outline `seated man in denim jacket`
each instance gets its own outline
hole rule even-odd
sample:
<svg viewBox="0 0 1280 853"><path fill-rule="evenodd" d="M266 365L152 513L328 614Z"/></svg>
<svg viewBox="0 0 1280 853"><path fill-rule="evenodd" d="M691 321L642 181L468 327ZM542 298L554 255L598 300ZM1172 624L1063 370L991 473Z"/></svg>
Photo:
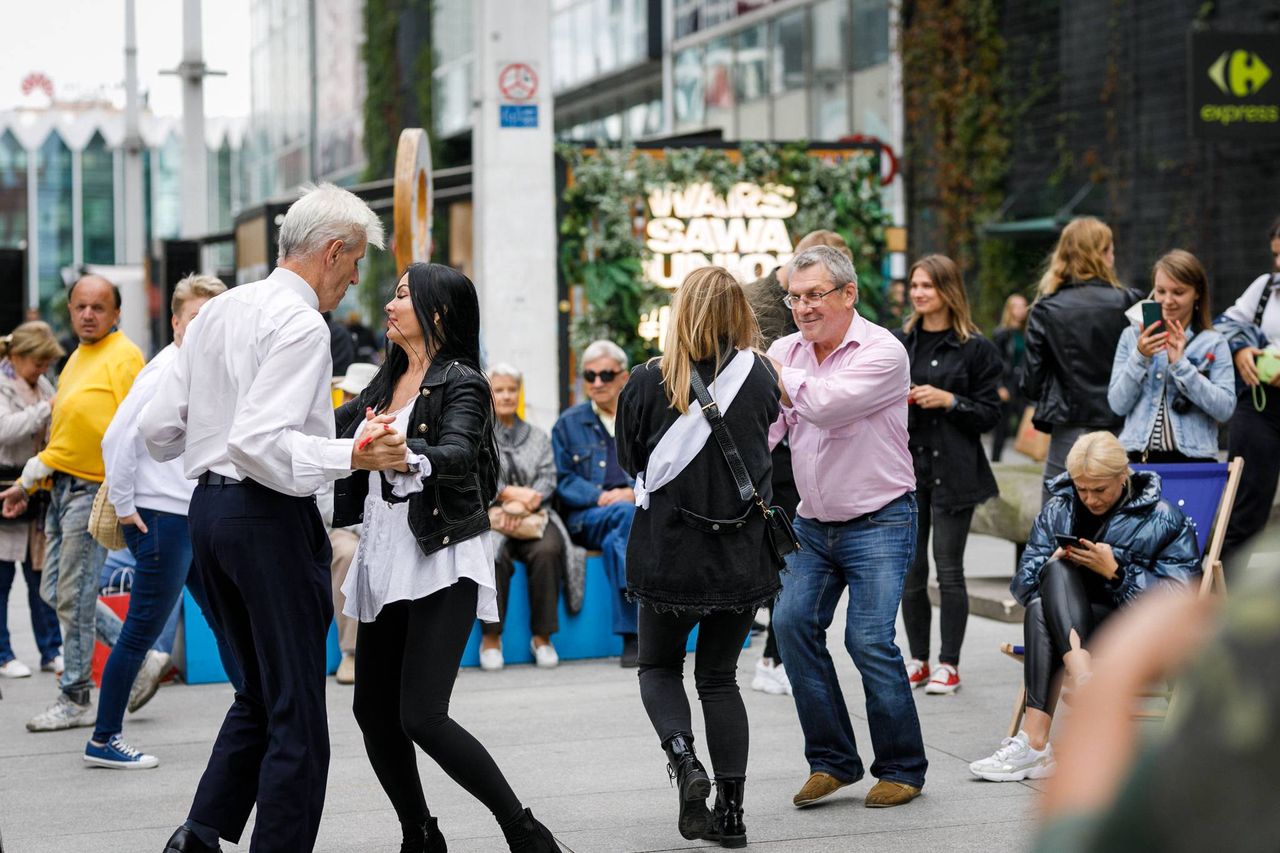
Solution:
<svg viewBox="0 0 1280 853"><path fill-rule="evenodd" d="M634 480L619 466L613 428L618 398L629 377L627 355L614 343L602 340L591 343L581 355L582 374L589 401L567 409L558 419L551 436L558 477L556 493L565 511L564 517L573 540L581 546L602 551L606 574L614 588L612 630L623 637L622 667L636 666L637 606L626 599L625 553L634 511Z"/></svg>

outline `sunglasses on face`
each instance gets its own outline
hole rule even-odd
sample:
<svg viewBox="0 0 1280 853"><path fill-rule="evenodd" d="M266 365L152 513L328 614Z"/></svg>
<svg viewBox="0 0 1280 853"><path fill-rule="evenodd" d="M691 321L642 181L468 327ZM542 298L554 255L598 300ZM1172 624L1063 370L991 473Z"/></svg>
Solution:
<svg viewBox="0 0 1280 853"><path fill-rule="evenodd" d="M588 385L594 384L598 378L602 383L607 384L612 382L620 375L620 371L610 370L597 371L585 370L583 373L583 379Z"/></svg>

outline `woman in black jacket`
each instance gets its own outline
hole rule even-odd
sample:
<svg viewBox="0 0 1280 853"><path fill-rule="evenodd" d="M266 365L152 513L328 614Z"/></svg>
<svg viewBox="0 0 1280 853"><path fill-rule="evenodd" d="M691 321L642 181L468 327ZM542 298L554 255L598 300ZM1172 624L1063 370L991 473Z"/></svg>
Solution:
<svg viewBox="0 0 1280 853"><path fill-rule="evenodd" d="M1111 229L1095 217L1081 217L1070 222L1062 232L1038 288L1039 293L1028 318L1023 394L1035 407L1035 428L1052 435L1045 467L1042 503L1049 499L1048 483L1064 472L1066 456L1074 442L1085 432L1100 430L1116 431L1124 422L1109 408L1108 395L1113 359L1120 337L1130 323L1123 313L1141 298L1141 294L1120 284L1114 273L1114 244Z"/></svg>
<svg viewBox="0 0 1280 853"><path fill-rule="evenodd" d="M992 334L992 341L1000 352L1004 363L1004 371L999 392L1002 405L1001 415L993 431L991 462L1001 462L1004 446L1012 428L1016 429L1027 403L1021 393L1021 380L1025 359L1025 332L1029 307L1026 297L1018 292L1007 297L1002 312L1000 324Z"/></svg>
<svg viewBox="0 0 1280 853"><path fill-rule="evenodd" d="M959 267L948 257L931 254L917 261L909 273L909 296L914 311L902 330L896 333L910 356L912 388L908 398L909 441L916 475L919 518L915 559L905 579L902 601L903 616L912 658L906 668L912 688L927 684L926 693L951 694L959 687L958 663L969 612L963 558L975 506L999 492L981 443L981 435L994 426L1000 415L999 389L1003 365L998 349L973 324ZM939 668L929 673L931 610L927 589L929 566L928 549L931 529L941 600Z"/></svg>
<svg viewBox="0 0 1280 853"><path fill-rule="evenodd" d="M558 851L552 835L525 809L484 747L447 714L462 654L475 619L497 621L494 563L487 508L496 492L497 451L493 435L493 409L489 384L479 369L479 308L474 286L463 274L443 265L414 263L407 270L388 305L388 348L384 364L363 393L337 411L337 435L361 441L378 431L394 429L406 435L408 472L370 475L360 471L336 487L334 527L364 521L364 531L344 586L346 615L358 619L354 711L373 767L401 822L404 851L444 852L447 844L425 802L417 770L415 742L456 782L491 809L513 851Z"/></svg>
<svg viewBox="0 0 1280 853"><path fill-rule="evenodd" d="M621 395L616 432L620 464L637 479L637 504L626 557L628 595L639 602L639 675L642 700L664 749L680 795L679 830L686 839L705 838L733 848L747 844L741 809L748 750L748 723L736 679L737 661L758 607L771 603L781 587L778 575L781 563L769 545L762 509L753 500L742 498L722 449L710 431L690 386L695 369L723 414L726 426L760 498L767 504L771 497L771 460L767 435L779 412L780 391L776 371L752 348L759 338L757 323L738 282L722 267L706 267L689 274L674 297L664 356L635 369ZM708 746L718 789L713 816L705 807L711 781L694 753L690 708L681 678L688 635L699 626L694 676L705 719Z"/></svg>

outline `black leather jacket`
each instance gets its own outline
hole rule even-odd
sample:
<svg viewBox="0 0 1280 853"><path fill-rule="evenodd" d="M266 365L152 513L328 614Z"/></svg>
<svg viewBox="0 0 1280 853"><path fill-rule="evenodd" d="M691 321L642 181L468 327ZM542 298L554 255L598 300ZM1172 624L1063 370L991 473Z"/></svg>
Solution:
<svg viewBox="0 0 1280 853"><path fill-rule="evenodd" d="M494 417L489 382L479 370L457 360L433 361L424 377L408 425L407 444L410 451L426 457L432 467L421 492L409 496L409 524L423 553L428 554L490 530L487 509L497 493L499 462L493 432ZM334 528L362 522L369 481L368 471L359 471L335 484ZM365 408L372 404L363 394L334 412L338 437L353 437L362 421ZM394 503L405 499L395 497L384 478L382 486L383 499Z"/></svg>
<svg viewBox="0 0 1280 853"><path fill-rule="evenodd" d="M1077 426L1114 430L1124 422L1109 408L1108 395L1113 358L1121 335L1129 323L1123 313L1142 297L1138 291L1127 288L1116 288L1103 281L1067 282L1054 294L1038 299L1031 308L1025 335L1026 358L1022 382L1023 396L1036 408L1034 422L1038 430L1051 433L1053 426Z"/></svg>

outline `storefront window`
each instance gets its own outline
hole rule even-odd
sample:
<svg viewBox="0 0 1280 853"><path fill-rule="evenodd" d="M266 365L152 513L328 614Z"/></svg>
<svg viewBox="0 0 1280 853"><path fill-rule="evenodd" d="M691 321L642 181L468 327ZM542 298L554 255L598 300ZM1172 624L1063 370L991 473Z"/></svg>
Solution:
<svg viewBox="0 0 1280 853"><path fill-rule="evenodd" d="M596 66L593 48L594 39L592 5L588 2L579 4L573 11L573 39L574 73L573 77L575 84L596 75Z"/></svg>
<svg viewBox="0 0 1280 853"><path fill-rule="evenodd" d="M853 48L851 57L853 70L860 70L889 61L889 25L888 0L853 0Z"/></svg>
<svg viewBox="0 0 1280 853"><path fill-rule="evenodd" d="M63 289L61 270L73 263L72 192L72 169L71 152L57 133L53 131L37 151L37 227L39 295L42 314L50 316L50 303Z"/></svg>
<svg viewBox="0 0 1280 853"><path fill-rule="evenodd" d="M706 108L705 120L708 125L723 128L726 136L732 137L734 133L734 106L735 102L734 69L732 40L726 37L712 41L706 48L705 61L705 88L704 97Z"/></svg>
<svg viewBox="0 0 1280 853"><path fill-rule="evenodd" d="M806 31L806 15L804 9L778 17L773 25L772 77L773 105L772 138L781 140L806 138L809 132L807 116Z"/></svg>
<svg viewBox="0 0 1280 853"><path fill-rule="evenodd" d="M703 49L698 46L681 52L676 55L674 68L675 80L675 116L677 125L681 127L701 126L704 121L704 102Z"/></svg>
<svg viewBox="0 0 1280 853"><path fill-rule="evenodd" d="M849 133L849 107L847 73L851 40L849 5L847 0L826 0L813 6L812 49L812 105L813 137L822 140L833 140Z"/></svg>
<svg viewBox="0 0 1280 853"><path fill-rule="evenodd" d="M5 131L0 137L0 247L11 248L24 244L28 240L27 225L27 154L10 131Z"/></svg>
<svg viewBox="0 0 1280 853"><path fill-rule="evenodd" d="M551 28L551 55L552 83L554 91L560 91L571 85L573 81L572 20L571 11L561 11L553 14Z"/></svg>
<svg viewBox="0 0 1280 853"><path fill-rule="evenodd" d="M111 264L115 262L114 177L114 157L100 134L95 133L81 155L83 230L83 260L90 264Z"/></svg>

